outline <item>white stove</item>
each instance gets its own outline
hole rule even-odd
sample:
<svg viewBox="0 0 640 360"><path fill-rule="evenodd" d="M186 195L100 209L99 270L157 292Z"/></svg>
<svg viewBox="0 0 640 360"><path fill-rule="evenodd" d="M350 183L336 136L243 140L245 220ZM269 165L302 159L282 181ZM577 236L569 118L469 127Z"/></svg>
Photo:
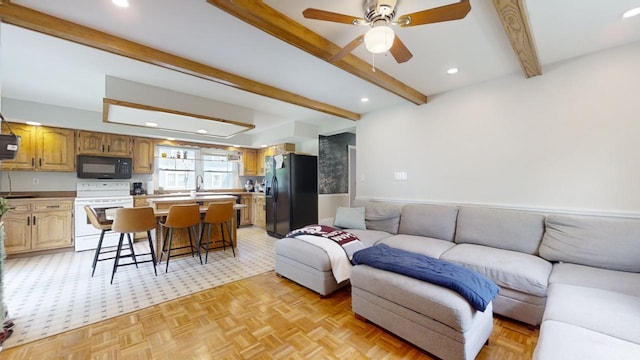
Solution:
<svg viewBox="0 0 640 360"><path fill-rule="evenodd" d="M129 207L133 207L133 198L130 194L130 186L129 182L123 181L78 181L76 188L75 211L75 251L81 251L94 249L97 247L101 231L92 226L83 207L89 205L94 209L100 218L106 218L106 212L110 209ZM102 246L116 246L119 238L118 234L106 231Z"/></svg>

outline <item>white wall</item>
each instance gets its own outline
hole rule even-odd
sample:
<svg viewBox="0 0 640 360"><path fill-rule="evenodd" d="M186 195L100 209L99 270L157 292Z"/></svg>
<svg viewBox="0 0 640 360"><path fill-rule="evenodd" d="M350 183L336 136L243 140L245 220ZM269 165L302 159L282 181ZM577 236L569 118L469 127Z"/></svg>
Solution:
<svg viewBox="0 0 640 360"><path fill-rule="evenodd" d="M383 200L497 205L518 208L538 208L564 211L640 215L640 112L638 106L640 90L640 42L628 46L554 65L544 69L542 76L525 80L522 74L431 97L429 103L421 106L405 105L367 115L357 124L357 148L358 197ZM408 175L408 181L393 181L393 171L405 171Z"/></svg>
<svg viewBox="0 0 640 360"><path fill-rule="evenodd" d="M326 218L335 217L337 207L349 207L349 194L320 194L318 201L318 219L321 220Z"/></svg>

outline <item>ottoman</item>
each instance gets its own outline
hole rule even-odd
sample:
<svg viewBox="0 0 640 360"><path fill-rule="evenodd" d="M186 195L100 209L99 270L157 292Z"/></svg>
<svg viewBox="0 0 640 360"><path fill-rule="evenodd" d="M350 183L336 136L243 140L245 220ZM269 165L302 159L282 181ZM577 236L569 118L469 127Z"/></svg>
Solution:
<svg viewBox="0 0 640 360"><path fill-rule="evenodd" d="M293 238L282 238L275 243L275 270L277 274L291 280L312 290L323 296L330 294L340 288L349 284L349 280L347 280L337 283L332 273L330 260L326 252L322 249L309 243Z"/></svg>
<svg viewBox="0 0 640 360"><path fill-rule="evenodd" d="M492 304L488 305L484 312L475 310L462 296L452 290L417 279L364 265L356 265L351 273L352 305L354 313L374 323L436 356L443 359L474 359L487 341L493 329Z"/></svg>

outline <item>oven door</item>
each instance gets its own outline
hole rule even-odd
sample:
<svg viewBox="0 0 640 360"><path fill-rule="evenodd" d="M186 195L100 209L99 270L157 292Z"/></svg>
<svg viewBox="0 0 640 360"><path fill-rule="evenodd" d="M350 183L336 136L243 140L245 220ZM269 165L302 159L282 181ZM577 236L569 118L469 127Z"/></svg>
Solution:
<svg viewBox="0 0 640 360"><path fill-rule="evenodd" d="M91 223L84 209L84 205L80 206L76 206L76 222L75 233L76 237L81 236L93 235L100 234L101 230L95 228ZM126 207L123 205L107 205L91 206L96 212L100 221L106 221L108 213L116 209Z"/></svg>
<svg viewBox="0 0 640 360"><path fill-rule="evenodd" d="M93 226L88 218L83 206L89 205L95 210L101 220L109 219L111 213L116 209L126 207L133 207L133 197L128 197L106 197L84 198L76 198L75 203L75 235L74 242L76 251L81 251L95 249L98 244L101 231ZM108 230L105 234L103 246L113 246L117 245L119 235Z"/></svg>

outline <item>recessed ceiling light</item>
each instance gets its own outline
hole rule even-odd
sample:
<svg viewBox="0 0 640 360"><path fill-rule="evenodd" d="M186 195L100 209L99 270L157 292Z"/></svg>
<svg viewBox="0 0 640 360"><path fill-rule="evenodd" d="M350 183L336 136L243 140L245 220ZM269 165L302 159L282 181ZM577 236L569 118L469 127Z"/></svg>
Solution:
<svg viewBox="0 0 640 360"><path fill-rule="evenodd" d="M458 72L458 68L454 68L456 67L452 68L451 68L447 70L447 73L451 75L454 74L456 74Z"/></svg>
<svg viewBox="0 0 640 360"><path fill-rule="evenodd" d="M361 98L361 102L368 102L369 100L370 99L366 97L362 97L364 98Z"/></svg>
<svg viewBox="0 0 640 360"><path fill-rule="evenodd" d="M129 7L129 1L127 0L112 0L112 1L116 6L120 7L125 8Z"/></svg>
<svg viewBox="0 0 640 360"><path fill-rule="evenodd" d="M170 141L174 141L176 139L172 137L167 137L166 140Z"/></svg>
<svg viewBox="0 0 640 360"><path fill-rule="evenodd" d="M204 134L208 133L207 132L207 130L201 129L197 130L197 133Z"/></svg>
<svg viewBox="0 0 640 360"><path fill-rule="evenodd" d="M33 121L26 121L26 124L34 126L41 126L41 123Z"/></svg>
<svg viewBox="0 0 640 360"><path fill-rule="evenodd" d="M266 148L267 146L268 145L263 145L265 144L261 145L262 148Z"/></svg>
<svg viewBox="0 0 640 360"><path fill-rule="evenodd" d="M158 125L157 123L151 122L146 122L145 125L151 127L157 127Z"/></svg>
<svg viewBox="0 0 640 360"><path fill-rule="evenodd" d="M623 14L623 18L627 18L635 16L640 15L640 7L638 7L627 11Z"/></svg>

